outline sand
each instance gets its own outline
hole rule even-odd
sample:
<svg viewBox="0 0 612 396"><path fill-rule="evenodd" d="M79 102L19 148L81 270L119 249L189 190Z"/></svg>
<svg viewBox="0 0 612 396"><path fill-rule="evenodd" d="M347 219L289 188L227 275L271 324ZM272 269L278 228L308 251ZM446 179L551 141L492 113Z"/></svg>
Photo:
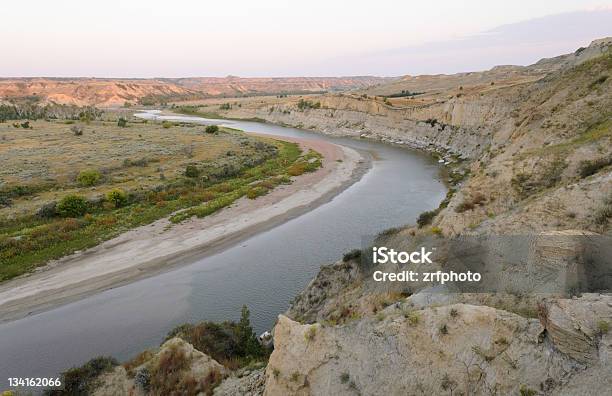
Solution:
<svg viewBox="0 0 612 396"><path fill-rule="evenodd" d="M204 218L193 218L177 225L172 225L167 218L132 230L92 248L49 263L35 272L7 282L0 285L0 322L6 322L49 309L112 288L166 271L226 249L257 233L271 228L308 211L328 201L360 178L369 168L369 160L353 149L323 141L283 137L274 137L280 140L297 142L305 149L312 148L323 155L323 165L318 171L297 177L291 185L279 186L268 194L253 200L242 198L229 207Z"/></svg>

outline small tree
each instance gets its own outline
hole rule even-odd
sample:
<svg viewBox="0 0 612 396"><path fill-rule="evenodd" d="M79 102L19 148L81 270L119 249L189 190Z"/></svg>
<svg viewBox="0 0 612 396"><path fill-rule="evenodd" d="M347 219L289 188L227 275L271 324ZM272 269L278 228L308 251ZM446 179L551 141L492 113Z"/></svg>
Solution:
<svg viewBox="0 0 612 396"><path fill-rule="evenodd" d="M123 190L119 189L115 189L110 191L106 194L106 198L108 202L110 202L117 208L121 207L126 205L128 200L127 194Z"/></svg>
<svg viewBox="0 0 612 396"><path fill-rule="evenodd" d="M216 125L209 125L205 128L205 132L209 134L213 134L218 133L219 129L220 128Z"/></svg>
<svg viewBox="0 0 612 396"><path fill-rule="evenodd" d="M121 117L118 120L117 126L118 125L120 127L127 127L127 120L125 118Z"/></svg>
<svg viewBox="0 0 612 396"><path fill-rule="evenodd" d="M60 216L65 217L79 217L83 215L87 212L88 206L87 200L83 197L78 195L68 195L61 199L57 206L57 212Z"/></svg>
<svg viewBox="0 0 612 396"><path fill-rule="evenodd" d="M238 340L239 346L242 350L245 356L249 356L256 357L261 355L263 351L261 346L258 341L250 323L250 313L247 306L243 305L241 312L241 318L238 324Z"/></svg>

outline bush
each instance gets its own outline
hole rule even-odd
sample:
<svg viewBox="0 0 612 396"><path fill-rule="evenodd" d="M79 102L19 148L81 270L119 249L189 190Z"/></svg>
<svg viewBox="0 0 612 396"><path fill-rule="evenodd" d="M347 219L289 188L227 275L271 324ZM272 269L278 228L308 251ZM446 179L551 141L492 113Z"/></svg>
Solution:
<svg viewBox="0 0 612 396"><path fill-rule="evenodd" d="M88 170L82 170L77 177L77 181L81 186L88 187L96 185L101 180L102 176L98 170L94 169L90 169Z"/></svg>
<svg viewBox="0 0 612 396"><path fill-rule="evenodd" d="M74 125L69 129L73 132L75 136L79 136L83 135L83 128L79 126L75 125Z"/></svg>
<svg viewBox="0 0 612 396"><path fill-rule="evenodd" d="M127 119L120 117L117 123L118 127L127 127Z"/></svg>
<svg viewBox="0 0 612 396"><path fill-rule="evenodd" d="M318 109L321 107L321 103L319 102L314 103L314 102L308 100L300 99L297 105L298 109L302 110L307 109Z"/></svg>
<svg viewBox="0 0 612 396"><path fill-rule="evenodd" d="M111 203L117 208L127 205L128 199L126 192L120 189L115 189L110 191L106 194L106 200Z"/></svg>
<svg viewBox="0 0 612 396"><path fill-rule="evenodd" d="M476 193L472 195L467 199L466 199L457 206L455 210L458 213L462 213L466 211L474 209L476 205L480 205L486 201L486 199L484 195L480 193Z"/></svg>
<svg viewBox="0 0 612 396"><path fill-rule="evenodd" d="M434 217L438 214L438 210L436 209L437 210L427 211L420 214L417 220L418 227L421 228L431 223Z"/></svg>
<svg viewBox="0 0 612 396"><path fill-rule="evenodd" d="M243 306L239 323L227 321L220 324L212 322L202 322L196 325L188 324L184 324L179 326L174 329L167 335L166 340L175 337L179 337L191 344L198 350L210 356L214 359L223 364L242 365L248 364L251 359L257 359L265 356L266 352L264 348L260 345L250 323L250 313L247 307Z"/></svg>
<svg viewBox="0 0 612 396"><path fill-rule="evenodd" d="M213 134L218 133L219 129L220 128L216 125L209 125L205 128L205 132L209 134Z"/></svg>
<svg viewBox="0 0 612 396"><path fill-rule="evenodd" d="M43 218L50 218L54 217L57 213L57 204L54 200L50 202L46 203L38 209L37 213L36 213L38 217Z"/></svg>
<svg viewBox="0 0 612 396"><path fill-rule="evenodd" d="M83 215L87 212L88 208L88 204L87 200L83 197L78 195L67 195L61 199L57 206L57 212L60 216L65 217L79 217Z"/></svg>
<svg viewBox="0 0 612 396"><path fill-rule="evenodd" d="M108 357L97 357L92 359L79 368L71 368L63 373L64 379L64 384L65 388L62 390L51 390L46 392L47 395L55 396L66 395L82 395L89 394L93 391L95 380L102 374L110 371L119 364L114 358Z"/></svg>
<svg viewBox="0 0 612 396"><path fill-rule="evenodd" d="M266 188L262 186L255 186L257 187L250 188L247 192L246 194L249 199L255 199L260 196L266 195L267 194L269 190Z"/></svg>
<svg viewBox="0 0 612 396"><path fill-rule="evenodd" d="M200 174L200 170L194 165L187 165L185 171L185 176L192 178L195 178L199 176Z"/></svg>
<svg viewBox="0 0 612 396"><path fill-rule="evenodd" d="M354 249L348 252L343 255L343 262L347 262L355 259L359 259L361 257L362 253L363 252L359 249Z"/></svg>
<svg viewBox="0 0 612 396"><path fill-rule="evenodd" d="M174 124L171 122L166 120L162 122L162 127L166 129L171 128Z"/></svg>
<svg viewBox="0 0 612 396"><path fill-rule="evenodd" d="M601 169L607 166L612 164L612 156L607 158L602 158L594 160L584 160L580 162L579 167L579 175L583 178L590 176L596 173Z"/></svg>

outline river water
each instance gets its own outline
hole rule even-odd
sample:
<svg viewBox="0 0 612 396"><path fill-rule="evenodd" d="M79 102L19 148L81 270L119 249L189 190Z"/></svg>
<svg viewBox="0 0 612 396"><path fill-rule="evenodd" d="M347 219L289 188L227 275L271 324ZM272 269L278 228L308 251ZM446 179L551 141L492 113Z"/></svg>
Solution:
<svg viewBox="0 0 612 396"><path fill-rule="evenodd" d="M124 361L146 348L158 346L170 329L183 322L238 320L243 303L249 307L254 328L259 333L272 328L278 314L286 310L290 301L317 273L320 265L339 260L344 252L362 245L364 240L387 228L413 223L420 212L437 207L447 191L439 178L439 166L433 159L419 152L377 142L347 138L334 138L297 129L255 122L216 120L179 116L161 117L151 111L141 117L181 120L205 124L216 123L246 131L312 139L321 139L369 152L373 158L372 168L357 182L330 201L299 217L248 238L222 252L168 272L103 292L45 312L0 325L0 390L7 387L7 377L27 377L52 376L69 367L81 364L97 355L110 355Z"/></svg>

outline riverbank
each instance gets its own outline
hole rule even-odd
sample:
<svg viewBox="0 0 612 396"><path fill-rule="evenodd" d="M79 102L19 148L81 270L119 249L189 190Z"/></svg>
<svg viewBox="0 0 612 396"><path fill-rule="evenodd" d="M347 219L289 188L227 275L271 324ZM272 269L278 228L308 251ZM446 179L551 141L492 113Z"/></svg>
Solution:
<svg viewBox="0 0 612 396"><path fill-rule="evenodd" d="M10 321L88 296L104 290L132 282L221 251L253 234L273 227L310 210L327 201L360 178L369 167L369 162L355 150L323 141L283 137L280 139L299 143L303 150L313 149L323 155L323 166L318 171L297 177L292 184L278 187L268 194L253 200L242 198L229 207L205 218L196 218L174 225L167 218L127 232L98 246L53 262L30 275L10 281L0 286L0 322Z"/></svg>

